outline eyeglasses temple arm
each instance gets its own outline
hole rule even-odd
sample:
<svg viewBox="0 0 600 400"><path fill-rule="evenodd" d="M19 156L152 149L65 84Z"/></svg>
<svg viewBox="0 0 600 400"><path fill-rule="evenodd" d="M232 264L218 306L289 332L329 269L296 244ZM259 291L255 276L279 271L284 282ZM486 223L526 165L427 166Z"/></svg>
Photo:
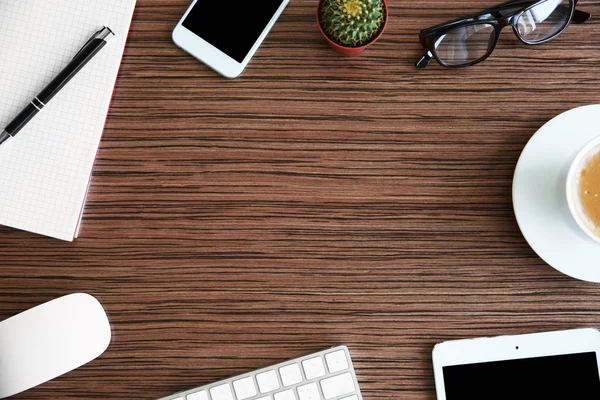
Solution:
<svg viewBox="0 0 600 400"><path fill-rule="evenodd" d="M575 23L579 24L584 23L588 21L592 18L592 14L589 13L584 11L579 10L575 10L574 14L573 15L572 22Z"/></svg>
<svg viewBox="0 0 600 400"><path fill-rule="evenodd" d="M431 59L432 59L433 55L430 51L427 51L423 56L415 65L417 68L422 69L426 68L429 64Z"/></svg>

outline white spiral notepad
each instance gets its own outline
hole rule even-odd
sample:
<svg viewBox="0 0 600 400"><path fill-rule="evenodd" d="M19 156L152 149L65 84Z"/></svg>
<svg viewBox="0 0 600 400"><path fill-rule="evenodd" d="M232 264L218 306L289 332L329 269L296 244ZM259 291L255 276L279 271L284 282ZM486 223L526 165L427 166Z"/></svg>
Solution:
<svg viewBox="0 0 600 400"><path fill-rule="evenodd" d="M115 32L115 36L47 105L16 137L0 146L0 224L71 242L77 235L90 178L122 57L135 5L135 0L96 0L92 1L72 0L0 0L0 131L4 128L63 68L93 34L106 25Z"/></svg>

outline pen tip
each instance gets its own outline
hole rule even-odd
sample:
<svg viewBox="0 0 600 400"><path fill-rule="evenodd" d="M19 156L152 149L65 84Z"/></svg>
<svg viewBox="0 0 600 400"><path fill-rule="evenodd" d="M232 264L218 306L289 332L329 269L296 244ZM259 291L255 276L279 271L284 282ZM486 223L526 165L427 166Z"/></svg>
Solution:
<svg viewBox="0 0 600 400"><path fill-rule="evenodd" d="M7 130L3 130L1 134L0 132L0 145L1 145L9 139L12 137L5 131Z"/></svg>

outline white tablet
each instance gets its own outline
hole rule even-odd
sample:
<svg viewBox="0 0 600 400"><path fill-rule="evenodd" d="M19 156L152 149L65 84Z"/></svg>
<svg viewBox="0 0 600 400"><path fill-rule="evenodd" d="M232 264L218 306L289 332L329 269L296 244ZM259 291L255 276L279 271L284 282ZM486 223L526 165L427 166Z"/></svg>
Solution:
<svg viewBox="0 0 600 400"><path fill-rule="evenodd" d="M564 331L466 340L449 341L436 345L433 351L433 360L437 400L497 400L543 400L554 399L575 400L600 399L600 333L595 329L577 329Z"/></svg>
<svg viewBox="0 0 600 400"><path fill-rule="evenodd" d="M180 47L224 76L230 78L234 78L240 75L287 5L290 0L261 0L257 1L239 0L194 0L173 31L172 37L174 42Z"/></svg>

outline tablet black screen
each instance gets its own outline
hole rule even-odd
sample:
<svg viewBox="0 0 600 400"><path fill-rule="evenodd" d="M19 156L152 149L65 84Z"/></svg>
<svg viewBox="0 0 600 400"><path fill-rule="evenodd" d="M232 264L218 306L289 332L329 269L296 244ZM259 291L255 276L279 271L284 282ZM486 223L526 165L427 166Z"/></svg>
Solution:
<svg viewBox="0 0 600 400"><path fill-rule="evenodd" d="M600 378L598 372L598 363L595 352L564 355L453 366L443 367L444 382L447 400L494 400L498 399L509 400L519 400L554 399L575 400L600 399Z"/></svg>

